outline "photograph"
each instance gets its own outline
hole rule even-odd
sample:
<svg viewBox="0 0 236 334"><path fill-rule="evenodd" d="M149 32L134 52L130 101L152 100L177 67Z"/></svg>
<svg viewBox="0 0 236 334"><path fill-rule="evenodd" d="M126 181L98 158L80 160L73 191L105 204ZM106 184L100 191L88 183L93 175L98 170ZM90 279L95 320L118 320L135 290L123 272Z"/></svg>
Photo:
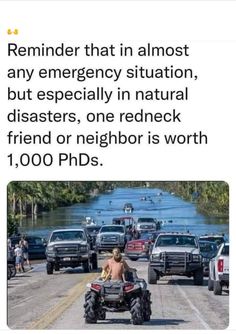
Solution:
<svg viewBox="0 0 236 334"><path fill-rule="evenodd" d="M175 181L18 181L10 182L7 187L7 324L10 329L78 330L135 330L219 330L226 329L229 325L229 187L225 181Z"/></svg>

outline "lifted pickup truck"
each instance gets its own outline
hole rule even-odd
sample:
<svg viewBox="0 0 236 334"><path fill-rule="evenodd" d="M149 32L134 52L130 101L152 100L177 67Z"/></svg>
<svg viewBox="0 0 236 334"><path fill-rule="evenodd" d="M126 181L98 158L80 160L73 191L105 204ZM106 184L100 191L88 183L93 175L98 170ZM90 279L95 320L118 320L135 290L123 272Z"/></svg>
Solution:
<svg viewBox="0 0 236 334"><path fill-rule="evenodd" d="M155 284L159 280L161 276L174 275L178 275L190 277L194 277L194 285L203 285L203 274L202 257L200 253L200 250L197 237L189 233L167 232L165 233L160 233L156 240L150 256L150 260L148 270L148 282L151 284Z"/></svg>
<svg viewBox="0 0 236 334"><path fill-rule="evenodd" d="M209 264L209 270L208 289L209 291L213 291L215 295L221 295L222 293L222 287L225 286L229 289L229 243L223 243L225 244L221 244L216 256L212 259L211 260Z"/></svg>
<svg viewBox="0 0 236 334"><path fill-rule="evenodd" d="M62 229L53 231L49 239L46 250L47 262L46 267L48 275L53 274L53 270L58 271L63 267L69 267L74 268L82 265L84 272L90 272L90 264L94 270L98 268L97 259L97 253L90 248L90 240L86 230L83 228L78 229Z"/></svg>

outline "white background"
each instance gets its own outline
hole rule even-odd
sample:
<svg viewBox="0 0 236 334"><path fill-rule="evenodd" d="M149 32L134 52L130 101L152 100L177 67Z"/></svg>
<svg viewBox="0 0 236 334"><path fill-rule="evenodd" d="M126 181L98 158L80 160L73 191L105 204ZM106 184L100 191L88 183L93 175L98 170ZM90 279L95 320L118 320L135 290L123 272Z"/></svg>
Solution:
<svg viewBox="0 0 236 334"><path fill-rule="evenodd" d="M230 215L231 259L234 258L235 208L234 202L236 197L235 156L235 111L236 43L235 39L236 23L235 17L236 3L229 1L159 1L94 1L83 2L67 1L0 1L0 77L1 165L0 194L1 236L2 251L0 255L1 263L5 263L6 210L6 187L9 182L15 180L222 180L228 182L230 189ZM110 103L104 107L104 103L91 103L79 104L79 109L85 111L93 110L117 113L121 111L137 111L142 107L148 111L162 111L173 106L183 113L183 121L180 125L166 124L149 125L141 124L95 124L82 131L111 130L121 130L125 132L136 132L158 129L157 133L181 132L186 133L201 130L208 135L209 145L169 146L164 145L150 146L111 146L106 149L100 149L96 146L87 147L85 151L102 156L103 167L25 168L9 168L6 156L11 152L19 153L19 151L35 152L35 147L8 147L6 143L6 133L13 128L33 133L38 132L43 133L50 128L44 125L19 125L9 126L5 117L12 107L19 107L28 111L46 111L48 107L58 111L78 110L78 104L63 102L56 108L51 104L33 102L17 104L7 102L7 86L11 84L20 87L37 87L44 88L61 87L74 90L77 84L75 80L63 82L36 82L26 83L22 80L13 83L6 79L6 68L17 66L42 67L57 65L62 66L63 59L35 58L30 60L26 58L7 58L7 41L17 42L19 44L59 44L63 42L74 45L91 42L101 45L125 43L136 46L150 42L155 45L189 45L191 56L188 60L183 57L177 61L173 59L122 59L120 66L117 59L105 59L65 58L65 67L100 66L129 67L139 64L156 67L172 63L193 68L199 76L199 81L190 84L191 97L188 102L163 104L147 103ZM6 329L6 282L4 272L1 276L1 298L0 329ZM232 317L235 294L234 283L230 285L230 330L236 329L236 321ZM75 133L79 130L75 125L54 125L54 132ZM122 82L118 85L126 87L153 87L150 83L138 81ZM37 151L44 152L50 151L57 152L65 149L55 145L50 147L36 147ZM19 28L19 36L7 35L7 28ZM233 261L231 260L231 282L235 281L235 273ZM79 151L78 147L71 145L69 150L74 153ZM167 86L170 82L162 82L162 86ZM109 88L110 82L103 83ZM173 86L178 86L178 82L173 82ZM2 267L5 272L5 264Z"/></svg>

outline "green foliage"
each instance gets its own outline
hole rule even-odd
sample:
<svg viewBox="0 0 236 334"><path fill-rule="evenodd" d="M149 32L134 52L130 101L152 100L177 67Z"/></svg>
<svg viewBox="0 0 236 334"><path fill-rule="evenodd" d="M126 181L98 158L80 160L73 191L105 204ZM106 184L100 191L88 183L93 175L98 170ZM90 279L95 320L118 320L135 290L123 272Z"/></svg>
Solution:
<svg viewBox="0 0 236 334"><path fill-rule="evenodd" d="M60 206L67 206L72 204L85 202L93 195L97 193L102 192L110 188L111 186L109 182L74 182L70 181L64 182L44 182L37 181L33 182L11 182L8 186L8 232L11 233L14 229L13 221L15 221L22 216L35 215L43 211L52 210Z"/></svg>

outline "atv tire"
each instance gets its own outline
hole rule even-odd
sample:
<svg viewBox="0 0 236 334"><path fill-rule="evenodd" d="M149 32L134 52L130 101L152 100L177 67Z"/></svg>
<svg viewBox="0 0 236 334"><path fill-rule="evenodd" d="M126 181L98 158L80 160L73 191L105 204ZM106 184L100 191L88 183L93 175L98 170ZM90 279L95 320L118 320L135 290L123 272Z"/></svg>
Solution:
<svg viewBox="0 0 236 334"><path fill-rule="evenodd" d="M158 278L156 273L154 269L149 265L148 270L148 283L151 284L156 284L157 282L157 278Z"/></svg>
<svg viewBox="0 0 236 334"><path fill-rule="evenodd" d="M194 274L194 285L201 286L199 285L203 285L204 276L203 274L203 270L201 269L199 269L195 271Z"/></svg>
<svg viewBox="0 0 236 334"><path fill-rule="evenodd" d="M131 301L131 306L130 310L131 316L131 320L134 326L135 325L142 325L143 321L143 312L141 300L138 296Z"/></svg>
<svg viewBox="0 0 236 334"><path fill-rule="evenodd" d="M47 262L46 267L47 273L48 275L52 275L53 273L53 263L49 262Z"/></svg>
<svg viewBox="0 0 236 334"><path fill-rule="evenodd" d="M85 301L84 308L85 312L84 316L86 324L87 323L96 323L98 318L97 305L97 298L96 293L95 293L92 291L88 291L85 295Z"/></svg>
<svg viewBox="0 0 236 334"><path fill-rule="evenodd" d="M151 294L147 289L144 293L143 302L143 320L146 321L150 321L150 317L152 313L151 308Z"/></svg>

